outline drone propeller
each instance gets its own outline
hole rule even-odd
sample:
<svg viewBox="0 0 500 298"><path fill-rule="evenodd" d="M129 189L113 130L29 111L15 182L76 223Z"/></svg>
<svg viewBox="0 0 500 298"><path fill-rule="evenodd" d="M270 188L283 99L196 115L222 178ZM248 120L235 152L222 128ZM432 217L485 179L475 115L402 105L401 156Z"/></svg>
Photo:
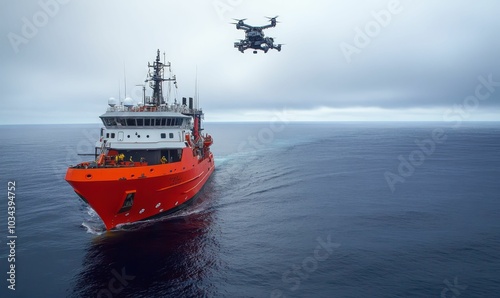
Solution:
<svg viewBox="0 0 500 298"><path fill-rule="evenodd" d="M280 16L276 16L274 17L265 17L271 21L273 21L279 23L276 19Z"/></svg>
<svg viewBox="0 0 500 298"><path fill-rule="evenodd" d="M248 19L232 19L239 22L243 22Z"/></svg>

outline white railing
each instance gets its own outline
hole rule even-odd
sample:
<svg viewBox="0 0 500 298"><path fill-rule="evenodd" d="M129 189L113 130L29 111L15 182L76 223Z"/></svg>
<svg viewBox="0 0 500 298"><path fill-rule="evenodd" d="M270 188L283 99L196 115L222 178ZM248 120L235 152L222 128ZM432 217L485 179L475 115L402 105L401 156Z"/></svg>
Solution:
<svg viewBox="0 0 500 298"><path fill-rule="evenodd" d="M159 107L146 105L144 106L137 106L127 107L122 105L118 105L111 107L107 107L107 112L168 112L185 113L187 114L197 112L202 112L202 109L189 109L187 106L178 104L172 104L170 105L160 105Z"/></svg>

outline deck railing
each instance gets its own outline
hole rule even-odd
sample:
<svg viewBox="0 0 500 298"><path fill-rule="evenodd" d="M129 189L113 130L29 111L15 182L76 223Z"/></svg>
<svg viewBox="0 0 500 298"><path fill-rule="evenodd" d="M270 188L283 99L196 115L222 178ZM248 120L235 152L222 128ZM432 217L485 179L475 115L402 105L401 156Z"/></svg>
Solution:
<svg viewBox="0 0 500 298"><path fill-rule="evenodd" d="M186 105L174 104L168 105L164 105L156 106L151 105L137 106L133 106L129 107L121 105L117 105L112 107L107 107L107 112L172 112L188 114L197 113L201 113L203 109L189 109Z"/></svg>

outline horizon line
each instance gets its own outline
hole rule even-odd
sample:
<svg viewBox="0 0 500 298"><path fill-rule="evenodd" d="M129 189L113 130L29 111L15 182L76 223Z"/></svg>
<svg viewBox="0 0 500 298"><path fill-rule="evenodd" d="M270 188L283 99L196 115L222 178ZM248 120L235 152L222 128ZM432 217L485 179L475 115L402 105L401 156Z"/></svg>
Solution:
<svg viewBox="0 0 500 298"><path fill-rule="evenodd" d="M287 122L296 123L364 123L419 123L423 122L428 123L448 123L453 121L435 120L287 120ZM0 126L32 125L103 125L102 122L80 122L76 123L0 123ZM215 121L205 120L204 123L262 123L275 122L271 120L255 120L233 121ZM500 123L500 120L462 120L462 122L474 123L477 122Z"/></svg>

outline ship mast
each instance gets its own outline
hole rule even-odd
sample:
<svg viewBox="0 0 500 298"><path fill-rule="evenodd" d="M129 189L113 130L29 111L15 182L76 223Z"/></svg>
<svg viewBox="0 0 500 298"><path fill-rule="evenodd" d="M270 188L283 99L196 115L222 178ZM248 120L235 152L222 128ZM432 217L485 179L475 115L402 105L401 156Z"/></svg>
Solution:
<svg viewBox="0 0 500 298"><path fill-rule="evenodd" d="M165 100L163 96L163 81L173 81L176 86L176 77L174 74L171 78L169 73L169 78L164 78L164 67L168 67L170 70L171 64L170 62L166 63L160 61L160 51L158 48L156 60L151 65L148 61L148 66L150 69L146 82L150 82L150 87L154 90L152 95L151 100L148 104L158 107L163 104L165 104Z"/></svg>

